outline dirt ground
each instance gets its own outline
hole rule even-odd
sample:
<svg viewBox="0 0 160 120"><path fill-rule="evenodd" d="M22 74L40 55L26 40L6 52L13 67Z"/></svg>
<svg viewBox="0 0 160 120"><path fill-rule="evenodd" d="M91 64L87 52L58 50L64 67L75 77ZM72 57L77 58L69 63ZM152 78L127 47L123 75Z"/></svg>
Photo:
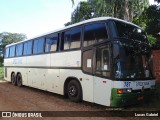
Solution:
<svg viewBox="0 0 160 120"><path fill-rule="evenodd" d="M91 103L86 102L78 103L74 103L69 100L70 99L65 99L63 96L48 92L32 88L24 86L25 87L21 87L13 86L11 83L3 81L0 81L0 111L105 111L108 109L112 109L107 107ZM101 120L106 120L111 119L109 120L119 119L117 120L125 119L129 119L133 120L135 118L123 117L52 117L54 118L48 117L44 117L46 118L7 118L8 119L23 120L35 120L33 119L40 120L38 119L47 120L52 119L57 120L55 119L62 120L69 120L73 119L82 120L94 120L92 119ZM5 120L7 119L6 118L0 118L0 120ZM128 110L131 110L135 108L133 108L128 108Z"/></svg>

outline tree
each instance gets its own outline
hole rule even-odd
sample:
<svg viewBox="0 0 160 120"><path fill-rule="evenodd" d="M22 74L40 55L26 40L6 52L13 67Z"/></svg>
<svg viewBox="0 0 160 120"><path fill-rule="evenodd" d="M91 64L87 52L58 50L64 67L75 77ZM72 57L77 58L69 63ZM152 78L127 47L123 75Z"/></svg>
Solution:
<svg viewBox="0 0 160 120"><path fill-rule="evenodd" d="M115 17L118 18L132 22L134 17L139 17L144 9L148 6L148 0L89 0L86 2L80 2L77 7L74 11L71 16L71 22L67 22L71 24L84 20L89 19L94 17L109 16ZM65 25L70 25L68 24L67 24Z"/></svg>
<svg viewBox="0 0 160 120"><path fill-rule="evenodd" d="M147 33L153 35L155 38L160 31L160 6L153 5L149 7L146 11L146 29Z"/></svg>
<svg viewBox="0 0 160 120"><path fill-rule="evenodd" d="M71 16L71 24L79 22L84 20L89 19L92 17L92 12L91 5L87 2L83 1L85 2L80 2L77 7L73 12Z"/></svg>
<svg viewBox="0 0 160 120"><path fill-rule="evenodd" d="M160 7L157 3L157 5L152 5L145 9L140 16L135 19L134 20L133 22L138 25L142 27L146 31L148 35L148 39L149 39L151 43L154 48L155 49L160 48L160 47L157 46L160 46L160 44L158 40L159 39L158 37L158 33L160 33ZM157 41L156 39L157 37Z"/></svg>
<svg viewBox="0 0 160 120"><path fill-rule="evenodd" d="M1 33L0 34L0 61L1 63L3 61L3 57L2 56L4 51L4 47L9 44L16 42L21 41L27 38L25 34L18 33L14 33L5 32Z"/></svg>
<svg viewBox="0 0 160 120"><path fill-rule="evenodd" d="M4 48L7 44L10 44L16 42L21 41L27 38L25 34L18 33L14 33L5 32L1 33L0 34L0 49Z"/></svg>

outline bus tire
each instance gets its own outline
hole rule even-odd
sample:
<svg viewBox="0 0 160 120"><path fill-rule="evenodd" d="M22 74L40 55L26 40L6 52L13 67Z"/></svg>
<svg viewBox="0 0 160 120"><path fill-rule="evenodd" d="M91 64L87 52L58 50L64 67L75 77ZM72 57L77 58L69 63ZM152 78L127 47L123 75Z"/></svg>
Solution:
<svg viewBox="0 0 160 120"><path fill-rule="evenodd" d="M11 82L13 85L17 85L16 77L14 71L11 75Z"/></svg>
<svg viewBox="0 0 160 120"><path fill-rule="evenodd" d="M22 87L23 86L22 81L22 77L20 73L18 73L16 77L17 85L18 87Z"/></svg>
<svg viewBox="0 0 160 120"><path fill-rule="evenodd" d="M67 89L67 93L70 100L74 102L80 102L82 99L82 90L80 85L78 81L76 80L71 80L68 85Z"/></svg>

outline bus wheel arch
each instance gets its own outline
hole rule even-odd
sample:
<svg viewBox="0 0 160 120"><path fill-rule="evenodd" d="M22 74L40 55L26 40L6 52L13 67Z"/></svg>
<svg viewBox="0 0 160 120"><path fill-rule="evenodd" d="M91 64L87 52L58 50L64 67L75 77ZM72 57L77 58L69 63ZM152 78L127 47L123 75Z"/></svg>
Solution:
<svg viewBox="0 0 160 120"><path fill-rule="evenodd" d="M11 75L11 82L13 85L17 85L16 76L15 72L12 72Z"/></svg>
<svg viewBox="0 0 160 120"><path fill-rule="evenodd" d="M19 71L16 76L17 85L18 87L22 87L23 86L23 82L21 73Z"/></svg>
<svg viewBox="0 0 160 120"><path fill-rule="evenodd" d="M68 77L70 78L67 78L64 84L64 95L65 97L69 97L70 100L74 102L80 102L82 99L83 94L82 89L81 83L80 82L77 78L73 77Z"/></svg>

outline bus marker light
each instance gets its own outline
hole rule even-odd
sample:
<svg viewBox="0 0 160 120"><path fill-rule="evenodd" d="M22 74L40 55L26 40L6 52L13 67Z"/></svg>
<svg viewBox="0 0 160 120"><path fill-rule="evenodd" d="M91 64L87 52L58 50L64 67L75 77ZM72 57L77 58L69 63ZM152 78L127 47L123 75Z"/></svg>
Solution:
<svg viewBox="0 0 160 120"><path fill-rule="evenodd" d="M124 93L123 92L123 90L121 89L117 89L117 93L120 94Z"/></svg>

